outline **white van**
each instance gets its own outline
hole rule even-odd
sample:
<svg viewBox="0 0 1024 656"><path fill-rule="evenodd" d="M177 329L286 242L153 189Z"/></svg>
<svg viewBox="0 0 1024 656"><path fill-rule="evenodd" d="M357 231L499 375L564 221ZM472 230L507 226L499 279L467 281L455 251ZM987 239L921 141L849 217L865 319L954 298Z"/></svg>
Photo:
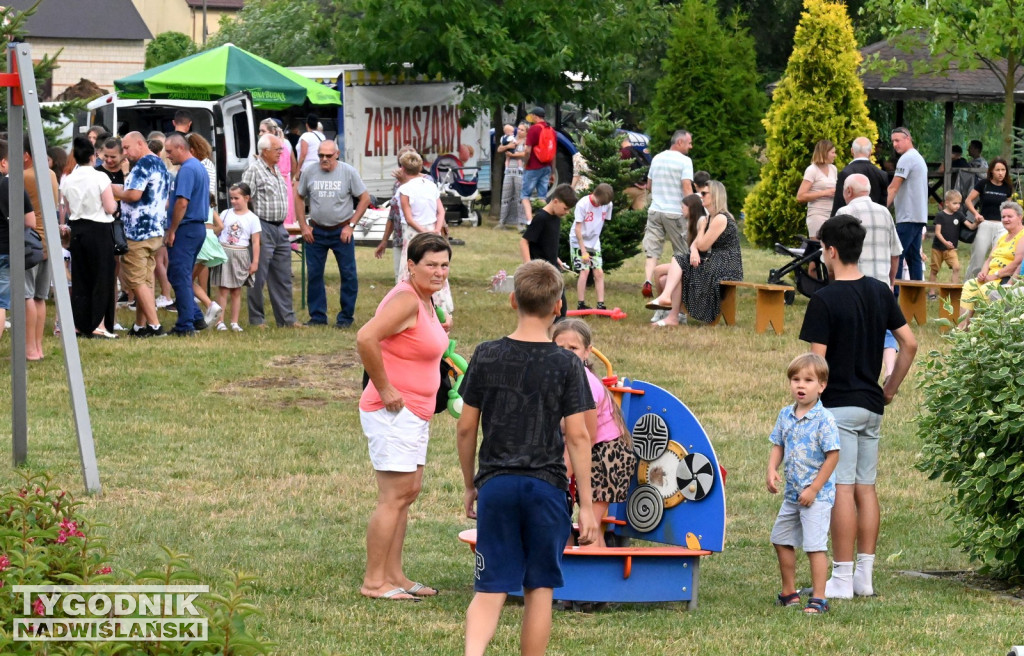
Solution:
<svg viewBox="0 0 1024 656"><path fill-rule="evenodd" d="M87 104L88 113L85 124L78 128L83 135L93 125L101 125L110 133L122 136L134 130L146 135L152 131L169 132L173 130L172 119L177 110L186 109L193 115L192 129L210 142L217 173L218 193L218 207L223 210L228 207L228 189L230 185L241 180L242 175L255 156L256 139L252 100L248 92L240 92L215 101L204 101L165 99L122 99L114 93L99 97Z"/></svg>

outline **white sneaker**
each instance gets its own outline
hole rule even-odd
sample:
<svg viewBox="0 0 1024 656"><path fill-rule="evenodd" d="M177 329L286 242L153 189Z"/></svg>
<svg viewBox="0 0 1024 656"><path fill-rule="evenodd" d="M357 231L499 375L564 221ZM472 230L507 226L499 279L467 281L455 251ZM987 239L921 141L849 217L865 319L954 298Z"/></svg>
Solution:
<svg viewBox="0 0 1024 656"><path fill-rule="evenodd" d="M117 332L124 332L125 328L120 324L115 322L114 327L114 331Z"/></svg>
<svg viewBox="0 0 1024 656"><path fill-rule="evenodd" d="M156 302L157 308L162 309L173 303L173 301L165 296L161 295L157 297Z"/></svg>
<svg viewBox="0 0 1024 656"><path fill-rule="evenodd" d="M660 309L655 311L649 323L656 323L666 318L669 314L669 310Z"/></svg>
<svg viewBox="0 0 1024 656"><path fill-rule="evenodd" d="M217 322L216 329L218 331L227 331L227 327L222 321L218 323Z"/></svg>
<svg viewBox="0 0 1024 656"><path fill-rule="evenodd" d="M677 318L678 322L682 325L687 323L687 317L686 313L681 312L677 314Z"/></svg>
<svg viewBox="0 0 1024 656"><path fill-rule="evenodd" d="M211 304L204 315L205 321L209 324L215 323L219 317L223 309L217 302L211 302Z"/></svg>
<svg viewBox="0 0 1024 656"><path fill-rule="evenodd" d="M241 326L240 325L236 323L232 323L231 326L231 330L235 332L243 332L243 330Z"/></svg>

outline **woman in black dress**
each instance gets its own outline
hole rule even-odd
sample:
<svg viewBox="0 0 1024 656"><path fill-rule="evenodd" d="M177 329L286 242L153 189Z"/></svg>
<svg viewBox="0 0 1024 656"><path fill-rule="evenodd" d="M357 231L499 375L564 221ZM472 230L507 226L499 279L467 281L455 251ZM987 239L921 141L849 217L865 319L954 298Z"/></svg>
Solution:
<svg viewBox="0 0 1024 656"><path fill-rule="evenodd" d="M717 181L710 181L707 189L700 193L708 218L701 217L697 222L696 235L690 241L689 253L675 255L663 290L658 301L671 298L676 285L682 285L682 300L685 310L691 318L704 323L712 323L720 313L721 295L719 283L724 280L743 280L743 272L738 227L727 206L727 194L723 184ZM677 325L677 315L671 311L669 316L653 325L659 327Z"/></svg>

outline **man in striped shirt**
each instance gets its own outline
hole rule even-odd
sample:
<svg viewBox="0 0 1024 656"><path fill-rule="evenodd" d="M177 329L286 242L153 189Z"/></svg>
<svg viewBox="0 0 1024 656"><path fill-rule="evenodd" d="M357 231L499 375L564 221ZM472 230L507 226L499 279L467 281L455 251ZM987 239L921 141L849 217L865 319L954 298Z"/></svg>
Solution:
<svg viewBox="0 0 1024 656"><path fill-rule="evenodd" d="M265 323L263 293L263 286L267 284L271 304L276 322L279 327L299 327L293 309L292 290L291 249L288 232L284 225L288 210L286 181L276 167L284 146L278 137L265 133L257 143L258 157L244 172L242 180L251 188L253 211L260 219L262 232L259 263L253 286L248 292L249 323L253 326L263 327Z"/></svg>

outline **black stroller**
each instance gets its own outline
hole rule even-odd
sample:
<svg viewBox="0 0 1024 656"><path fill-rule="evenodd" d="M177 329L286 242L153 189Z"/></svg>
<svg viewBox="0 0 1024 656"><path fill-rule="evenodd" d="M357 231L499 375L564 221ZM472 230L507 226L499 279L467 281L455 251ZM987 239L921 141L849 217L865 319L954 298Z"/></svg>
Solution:
<svg viewBox="0 0 1024 656"><path fill-rule="evenodd" d="M792 305L795 300L795 292L798 291L805 296L809 297L828 284L828 280L825 268L820 261L820 242L806 237L801 237L801 247L792 248L776 243L774 252L784 255L790 255L793 259L780 268L770 270L767 282L771 284L788 284L782 279L790 273L794 274L796 290L784 293L786 305ZM809 269L808 265L812 262L817 262L813 274Z"/></svg>

